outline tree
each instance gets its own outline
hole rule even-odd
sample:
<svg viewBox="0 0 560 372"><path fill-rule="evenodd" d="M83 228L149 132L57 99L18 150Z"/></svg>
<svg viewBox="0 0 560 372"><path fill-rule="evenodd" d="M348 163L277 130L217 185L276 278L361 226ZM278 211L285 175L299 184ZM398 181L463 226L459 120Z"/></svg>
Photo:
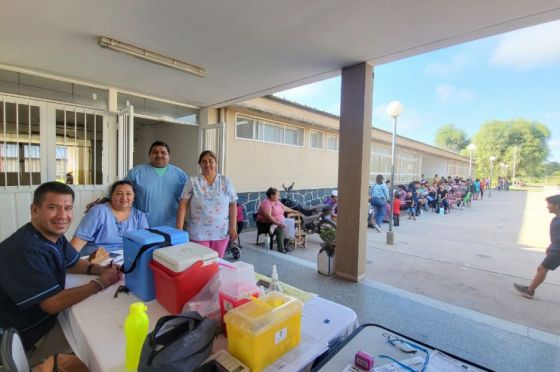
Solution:
<svg viewBox="0 0 560 372"><path fill-rule="evenodd" d="M435 143L439 147L451 151L458 153L466 147L469 143L469 139L465 131L457 128L452 124L446 124L438 129L436 133Z"/></svg>
<svg viewBox="0 0 560 372"><path fill-rule="evenodd" d="M481 176L490 174L490 156L496 156L494 175L507 175L511 177L515 161L516 177L539 175L542 171L542 165L549 153L548 142L551 135L550 130L542 123L520 119L508 121L491 121L484 123L472 139L476 146L474 154L476 164L477 174ZM507 168L501 169L497 166L501 163L508 164Z"/></svg>
<svg viewBox="0 0 560 372"><path fill-rule="evenodd" d="M560 172L560 163L555 161L551 161L553 162L548 162L544 163L542 167L543 175L546 176L550 176L556 173Z"/></svg>

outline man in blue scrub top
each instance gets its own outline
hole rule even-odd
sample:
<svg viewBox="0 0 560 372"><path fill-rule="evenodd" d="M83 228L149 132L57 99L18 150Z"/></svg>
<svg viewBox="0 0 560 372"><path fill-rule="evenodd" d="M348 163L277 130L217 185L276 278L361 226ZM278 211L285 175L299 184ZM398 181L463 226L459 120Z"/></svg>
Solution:
<svg viewBox="0 0 560 372"><path fill-rule="evenodd" d="M4 329L15 327L21 335L25 349L31 354L32 362L59 351L64 351L69 347L55 319L58 313L119 281L122 276L116 267L112 268L91 264L86 260L80 260L78 253L63 235L70 226L73 214L74 191L68 186L58 182L48 182L41 185L35 190L31 210L31 221L0 243L0 327ZM99 275L87 284L65 290L66 273Z"/></svg>
<svg viewBox="0 0 560 372"><path fill-rule="evenodd" d="M170 151L169 147L165 142L157 141L150 146L149 155L149 163L136 166L130 170L125 178L133 183L136 194L134 204L135 207L143 212L147 215L149 227L166 226L176 227L176 222L177 210L182 191L187 181L188 177L184 171L173 165L169 164L170 156Z"/></svg>

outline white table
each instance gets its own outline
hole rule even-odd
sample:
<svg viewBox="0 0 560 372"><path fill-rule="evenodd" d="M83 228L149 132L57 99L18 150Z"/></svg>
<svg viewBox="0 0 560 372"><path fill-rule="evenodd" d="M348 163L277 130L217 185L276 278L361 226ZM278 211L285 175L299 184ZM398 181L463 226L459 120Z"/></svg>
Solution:
<svg viewBox="0 0 560 372"><path fill-rule="evenodd" d="M403 368L396 366L394 362L386 358L381 358L380 355L386 355L407 365L414 370L421 370L426 360L426 352L431 353L427 363L427 371L472 372L481 371L487 369L450 354L446 355L438 351L434 351L433 347L421 343L375 324L365 324L360 327L348 338L334 349L328 355L314 370L318 372L334 372L347 371L348 366L353 364L355 356L358 351L366 352L373 356L375 361L375 367L388 371L403 371ZM405 351L393 346L388 341L389 337L393 340L403 340L410 343L407 345L396 341L397 346L405 347ZM408 345L415 345L415 348Z"/></svg>
<svg viewBox="0 0 560 372"><path fill-rule="evenodd" d="M125 340L123 325L131 304L139 300L132 294L120 293L117 299L112 298L120 282L60 313L58 318L65 335L74 351L84 362L92 372L126 371L124 360L125 350ZM319 297L315 297L304 303L302 319L302 343L267 370L275 370L275 368L291 371L296 371L304 368L326 349L326 344L334 339L351 334L357 326L357 317L352 309ZM151 331L159 318L170 313L154 299L147 303ZM66 281L67 288L87 283L92 276L69 274ZM226 339L221 335L215 342L213 352L226 347ZM310 344L316 344L315 348L310 349Z"/></svg>

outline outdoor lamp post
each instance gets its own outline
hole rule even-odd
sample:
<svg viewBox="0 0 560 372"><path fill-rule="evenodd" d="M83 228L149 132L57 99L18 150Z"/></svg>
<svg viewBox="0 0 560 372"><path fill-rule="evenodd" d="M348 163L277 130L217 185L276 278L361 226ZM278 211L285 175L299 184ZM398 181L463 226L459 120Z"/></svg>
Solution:
<svg viewBox="0 0 560 372"><path fill-rule="evenodd" d="M403 105L398 101L392 101L387 107L387 114L394 119L393 122L392 145L391 168L391 181L390 183L391 187L389 191L390 193L390 205L389 228L386 239L387 244L394 245L393 219L394 213L393 207L394 203L394 194L393 190L395 169L396 138L397 118L403 111Z"/></svg>
<svg viewBox="0 0 560 372"><path fill-rule="evenodd" d="M469 152L469 169L468 174L470 179L472 179L471 171L472 169L472 152L476 149L476 145L472 143L468 145L467 148Z"/></svg>
<svg viewBox="0 0 560 372"><path fill-rule="evenodd" d="M490 174L489 187L488 185L489 191L489 197L491 197L492 186L491 186L493 171L493 163L496 159L496 157L494 156L490 156L489 161L490 159Z"/></svg>

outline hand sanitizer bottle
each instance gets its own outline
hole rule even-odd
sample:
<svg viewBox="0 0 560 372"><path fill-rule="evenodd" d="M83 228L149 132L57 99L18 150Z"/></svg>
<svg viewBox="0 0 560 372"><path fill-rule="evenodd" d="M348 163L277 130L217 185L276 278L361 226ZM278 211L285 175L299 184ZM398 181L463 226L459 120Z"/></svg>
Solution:
<svg viewBox="0 0 560 372"><path fill-rule="evenodd" d="M278 278L278 274L277 269L275 263L273 266L272 276L272 280L269 287L269 291L272 292L272 291L283 292L283 288L281 286Z"/></svg>

